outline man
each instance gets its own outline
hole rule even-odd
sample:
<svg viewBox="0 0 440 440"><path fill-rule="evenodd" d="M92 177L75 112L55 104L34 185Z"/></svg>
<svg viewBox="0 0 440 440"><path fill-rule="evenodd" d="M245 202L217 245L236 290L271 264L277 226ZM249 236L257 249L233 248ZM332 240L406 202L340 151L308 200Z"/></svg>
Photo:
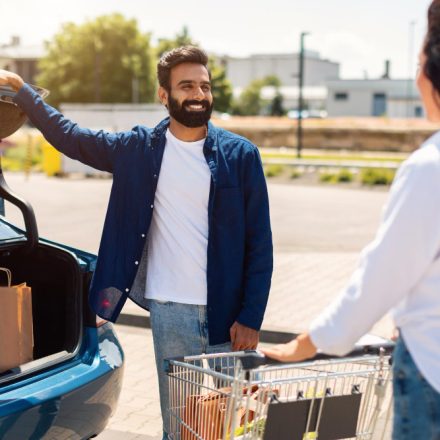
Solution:
<svg viewBox="0 0 440 440"><path fill-rule="evenodd" d="M209 121L213 106L208 58L200 48L185 46L166 53L158 63L159 98L171 115L152 130L139 125L128 132L113 134L82 129L43 102L18 76L10 72L0 71L0 85L8 84L17 91L15 102L24 110L50 143L68 156L101 170L113 173L113 184L90 295L91 306L100 317L115 322L128 296L143 308L150 310L164 424L164 439L169 429L169 421L166 412L168 405L168 385L163 369L163 358L235 350L255 349L268 297L272 271L272 246L267 189L258 150L248 140L213 126Z"/></svg>

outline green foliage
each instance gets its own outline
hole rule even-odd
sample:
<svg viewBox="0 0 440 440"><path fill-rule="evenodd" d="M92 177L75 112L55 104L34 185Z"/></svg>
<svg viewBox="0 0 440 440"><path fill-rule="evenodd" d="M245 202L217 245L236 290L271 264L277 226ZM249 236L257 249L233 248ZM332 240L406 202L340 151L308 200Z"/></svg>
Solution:
<svg viewBox="0 0 440 440"><path fill-rule="evenodd" d="M158 59L166 52L178 47L188 45L199 46L199 44L193 41L191 36L190 36L188 27L184 26L180 32L176 34L174 38L170 39L165 38L161 38L158 40L158 44L155 51Z"/></svg>
<svg viewBox="0 0 440 440"><path fill-rule="evenodd" d="M232 85L226 76L226 70L224 66L218 62L219 61L213 57L209 57L208 67L211 72L212 91L214 100L214 109L219 112L227 112L230 110L232 98ZM188 27L184 26L180 33L176 34L174 38L170 39L159 39L158 45L156 49L157 59L158 59L166 52L181 46L188 45L199 46L199 44L193 40L189 33Z"/></svg>
<svg viewBox="0 0 440 440"><path fill-rule="evenodd" d="M337 172L325 172L320 174L319 179L321 182L328 183L347 183L352 182L354 178L353 173L346 169L342 169Z"/></svg>
<svg viewBox="0 0 440 440"><path fill-rule="evenodd" d="M42 152L40 146L37 144L33 143L30 149L27 143L20 143L15 146L6 149L2 158L1 159L1 165L3 170L12 171L23 171L30 167L34 170L38 170L41 168L42 158Z"/></svg>
<svg viewBox="0 0 440 440"><path fill-rule="evenodd" d="M231 107L233 93L232 90L232 84L228 79L226 75L226 70L224 66L217 62L218 61L210 56L209 64L209 68L211 72L211 76L212 92L214 100L214 109L219 112L229 112Z"/></svg>
<svg viewBox="0 0 440 440"><path fill-rule="evenodd" d="M265 176L269 178L270 177L275 177L280 175L284 171L284 167L282 165L272 164L274 165L269 165L265 167Z"/></svg>
<svg viewBox="0 0 440 440"><path fill-rule="evenodd" d="M341 169L337 175L337 182L346 183L353 181L354 175L353 177L353 173L346 169Z"/></svg>
<svg viewBox="0 0 440 440"><path fill-rule="evenodd" d="M370 168L368 169L362 169L360 177L361 183L365 185L390 185L393 180L395 175L395 171L386 169L380 169Z"/></svg>
<svg viewBox="0 0 440 440"><path fill-rule="evenodd" d="M282 116L286 114L286 110L284 109L283 102L283 96L278 92L277 92L270 105L270 112L271 116Z"/></svg>
<svg viewBox="0 0 440 440"><path fill-rule="evenodd" d="M40 60L38 83L52 91L49 99L52 104L57 105L62 102L80 102L84 103L97 102L109 103L116 102L132 102L134 98L140 102L150 102L154 100L155 88L153 59L150 47L150 35L140 33L136 20L127 20L120 14L114 14L99 17L80 25L72 23L64 24L61 30L47 45L47 55Z"/></svg>
<svg viewBox="0 0 440 440"><path fill-rule="evenodd" d="M298 170L295 168L291 171L290 176L291 179L296 179L302 176L302 173Z"/></svg>
<svg viewBox="0 0 440 440"><path fill-rule="evenodd" d="M262 111L269 103L265 100L261 98L261 89L266 86L280 87L281 83L280 80L275 76L268 76L261 79L257 79L251 82L243 91L238 99L233 104L233 113L237 115L259 115ZM282 101L276 105L282 104Z"/></svg>
<svg viewBox="0 0 440 440"><path fill-rule="evenodd" d="M321 173L320 172L319 178L320 182L327 183L334 183L335 181L335 173L325 172Z"/></svg>

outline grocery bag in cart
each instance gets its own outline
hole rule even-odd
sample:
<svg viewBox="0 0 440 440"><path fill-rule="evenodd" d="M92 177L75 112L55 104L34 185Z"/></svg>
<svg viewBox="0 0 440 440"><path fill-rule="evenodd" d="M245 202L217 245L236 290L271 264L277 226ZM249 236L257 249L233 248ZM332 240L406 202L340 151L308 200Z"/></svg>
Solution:
<svg viewBox="0 0 440 440"><path fill-rule="evenodd" d="M337 358L321 355L311 361L294 364L278 364L256 352L240 352L195 356L166 360L166 370L169 378L170 404L168 415L171 427L169 435L172 440L216 440L220 439L303 440L312 439L331 440L351 438L368 439L390 439L390 424L392 403L390 357L393 345L389 343L381 347L373 346L363 347L344 358Z"/></svg>

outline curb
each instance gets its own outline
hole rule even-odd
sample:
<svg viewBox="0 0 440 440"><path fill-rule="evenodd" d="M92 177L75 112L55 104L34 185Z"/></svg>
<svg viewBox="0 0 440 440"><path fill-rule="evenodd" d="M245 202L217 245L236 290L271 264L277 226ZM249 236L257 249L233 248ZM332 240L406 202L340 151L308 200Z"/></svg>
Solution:
<svg viewBox="0 0 440 440"><path fill-rule="evenodd" d="M264 343L275 344L286 343L290 341L295 338L297 334L274 329L261 329L260 334L260 342ZM144 328L151 329L151 324L149 316L145 316L133 314L125 313L121 313L119 316L116 324L130 326L140 328Z"/></svg>

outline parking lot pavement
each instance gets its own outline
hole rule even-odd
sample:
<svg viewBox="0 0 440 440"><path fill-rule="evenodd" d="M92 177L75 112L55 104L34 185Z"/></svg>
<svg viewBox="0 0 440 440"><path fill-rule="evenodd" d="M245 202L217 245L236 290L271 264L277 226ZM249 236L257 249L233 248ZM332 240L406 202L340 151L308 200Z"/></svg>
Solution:
<svg viewBox="0 0 440 440"><path fill-rule="evenodd" d="M115 325L116 332L123 346L125 354L125 369L123 386L118 406L105 431L96 438L100 440L158 440L162 438L162 426L156 370L151 332L149 329L142 329L125 326Z"/></svg>
<svg viewBox="0 0 440 440"><path fill-rule="evenodd" d="M269 184L272 223L275 247L275 267L272 288L263 327L296 332L306 329L310 321L344 286L356 264L359 250L371 240L378 223L382 205L386 199L386 193L382 191L355 190L332 187L306 187L278 184ZM7 173L6 180L14 191L30 201L34 208L41 234L47 238L93 252L97 250L110 189L112 181L103 179L49 179L42 175L33 175L27 182L22 174ZM105 431L99 436L99 440L153 440L161 438L161 423L158 391L151 333L148 329L115 325L126 354L126 367L122 392L118 408ZM378 335L388 336L391 328L389 319L383 319L372 331ZM146 314L133 304L127 303L124 313ZM21 214L7 208L7 218L12 221L21 220Z"/></svg>
<svg viewBox="0 0 440 440"><path fill-rule="evenodd" d="M151 330L121 325L115 325L116 332L125 352L125 365L124 380L120 398L116 412L111 418L106 430L96 438L100 440L160 440L162 436L162 423L161 419L159 397Z"/></svg>

